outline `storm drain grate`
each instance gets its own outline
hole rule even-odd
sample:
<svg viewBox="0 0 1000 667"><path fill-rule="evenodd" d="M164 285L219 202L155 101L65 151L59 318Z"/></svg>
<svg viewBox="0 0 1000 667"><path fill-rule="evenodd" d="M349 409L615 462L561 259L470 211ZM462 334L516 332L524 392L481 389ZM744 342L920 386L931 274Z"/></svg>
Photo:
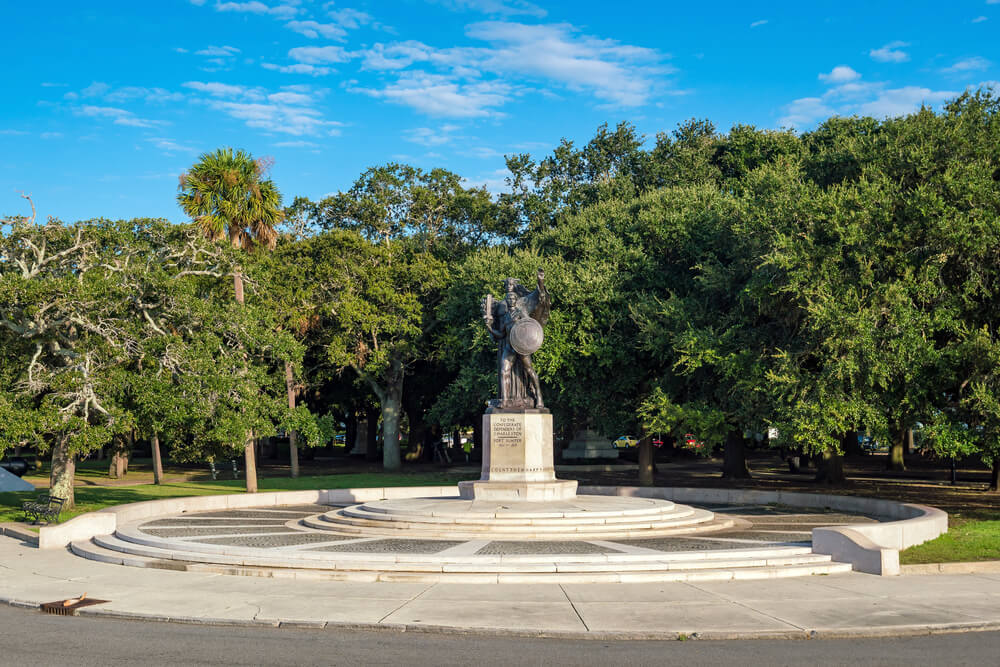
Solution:
<svg viewBox="0 0 1000 667"><path fill-rule="evenodd" d="M75 615L76 610L80 608L108 602L107 600L92 598L87 598L85 594L79 598L75 598L40 604L40 611L50 614L71 616Z"/></svg>

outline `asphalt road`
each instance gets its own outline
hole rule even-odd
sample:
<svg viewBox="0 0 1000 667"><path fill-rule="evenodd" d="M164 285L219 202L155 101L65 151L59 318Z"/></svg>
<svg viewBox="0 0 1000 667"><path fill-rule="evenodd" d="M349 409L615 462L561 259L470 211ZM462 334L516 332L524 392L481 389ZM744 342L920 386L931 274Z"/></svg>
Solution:
<svg viewBox="0 0 1000 667"><path fill-rule="evenodd" d="M970 633L888 639L787 641L637 641L625 642L512 638L414 633L227 627L53 616L30 610L0 607L0 665L96 665L107 667L118 665L467 665L604 665L910 665L996 665L1000 633Z"/></svg>

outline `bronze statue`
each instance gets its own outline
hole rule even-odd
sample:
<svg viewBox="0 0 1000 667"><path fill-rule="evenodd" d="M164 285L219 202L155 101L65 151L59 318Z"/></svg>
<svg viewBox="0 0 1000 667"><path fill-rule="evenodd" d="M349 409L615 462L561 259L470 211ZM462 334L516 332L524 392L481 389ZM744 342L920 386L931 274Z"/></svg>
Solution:
<svg viewBox="0 0 1000 667"><path fill-rule="evenodd" d="M481 305L485 326L498 345L498 384L499 398L490 402L491 408L517 410L544 407L538 376L531 363L531 354L539 348L543 341L543 327L548 321L550 310L550 299L544 285L544 271L539 268L537 276L537 290L530 292L514 278L508 278L504 281L505 299L495 303L491 294L486 295Z"/></svg>

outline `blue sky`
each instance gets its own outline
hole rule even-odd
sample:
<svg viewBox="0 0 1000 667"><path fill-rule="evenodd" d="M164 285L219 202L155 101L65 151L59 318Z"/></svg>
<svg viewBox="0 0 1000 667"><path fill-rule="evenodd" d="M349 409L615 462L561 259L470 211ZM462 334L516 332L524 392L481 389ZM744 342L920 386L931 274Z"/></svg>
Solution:
<svg viewBox="0 0 1000 667"><path fill-rule="evenodd" d="M900 115L926 104L935 106L967 89L1000 80L1000 0L940 2L691 2L474 0L248 0L158 0L154 2L88 2L6 3L0 114L0 215L28 212L17 190L31 193L41 215L64 219L154 217L183 220L175 202L177 176L203 152L227 145L274 157L272 175L288 203L298 194L314 198L348 187L366 167L397 160L426 168L443 166L495 191L503 187L504 154L526 152L541 157L563 137L584 144L602 122L631 121L650 139L690 117L711 119L723 132L735 123L806 130L832 114Z"/></svg>

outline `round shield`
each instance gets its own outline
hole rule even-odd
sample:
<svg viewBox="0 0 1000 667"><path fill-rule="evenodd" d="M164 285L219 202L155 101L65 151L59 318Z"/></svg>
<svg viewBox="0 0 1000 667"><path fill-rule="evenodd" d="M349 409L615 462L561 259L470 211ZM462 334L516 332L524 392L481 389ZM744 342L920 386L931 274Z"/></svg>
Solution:
<svg viewBox="0 0 1000 667"><path fill-rule="evenodd" d="M514 323L509 332L509 340L512 348L520 354L525 355L532 354L540 348L544 339L542 326L534 319L529 317L521 319Z"/></svg>

